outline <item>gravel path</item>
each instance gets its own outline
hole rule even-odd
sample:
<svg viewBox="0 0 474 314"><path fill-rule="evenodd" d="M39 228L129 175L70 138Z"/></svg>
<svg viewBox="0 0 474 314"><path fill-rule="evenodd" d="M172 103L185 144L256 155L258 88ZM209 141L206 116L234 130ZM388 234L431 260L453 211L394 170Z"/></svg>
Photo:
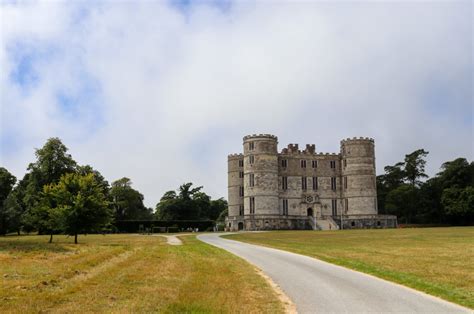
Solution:
<svg viewBox="0 0 474 314"><path fill-rule="evenodd" d="M294 302L299 313L439 313L474 313L473 311L412 289L361 273L305 256L284 251L221 238L218 234L205 234L197 236L199 240L226 250L245 259L259 268L273 280Z"/></svg>

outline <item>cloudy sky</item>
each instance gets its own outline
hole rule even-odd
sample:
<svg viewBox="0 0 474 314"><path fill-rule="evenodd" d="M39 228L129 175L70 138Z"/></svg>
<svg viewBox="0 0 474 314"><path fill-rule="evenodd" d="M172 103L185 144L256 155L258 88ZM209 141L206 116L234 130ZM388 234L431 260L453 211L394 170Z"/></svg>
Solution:
<svg viewBox="0 0 474 314"><path fill-rule="evenodd" d="M473 103L473 6L471 1L288 2L280 1L243 2L225 1L118 1L88 3L80 1L0 1L0 119L0 164L21 179L29 162L34 161L34 149L42 146L48 137L61 137L78 163L94 165L110 182L127 175L144 195L146 204L153 207L164 192L188 181L201 185L214 197L227 196L227 154L241 151L242 136L253 133L271 133L279 136L280 149L290 143L314 143L318 152L338 152L340 139L365 135L376 139L377 171L382 174L384 166L402 160L405 154L419 148L429 150L428 173L435 174L442 162L462 156L474 160Z"/></svg>

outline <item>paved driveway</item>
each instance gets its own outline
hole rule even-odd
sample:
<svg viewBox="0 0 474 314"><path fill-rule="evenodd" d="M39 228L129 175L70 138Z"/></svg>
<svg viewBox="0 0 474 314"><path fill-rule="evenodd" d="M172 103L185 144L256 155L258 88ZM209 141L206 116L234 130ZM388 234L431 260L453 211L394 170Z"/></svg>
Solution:
<svg viewBox="0 0 474 314"><path fill-rule="evenodd" d="M221 238L216 234L204 234L197 237L202 241L228 251L243 258L256 266L273 279L294 302L299 313L381 313L385 312L408 313L474 313L467 309L417 291L361 273L305 256L284 251Z"/></svg>

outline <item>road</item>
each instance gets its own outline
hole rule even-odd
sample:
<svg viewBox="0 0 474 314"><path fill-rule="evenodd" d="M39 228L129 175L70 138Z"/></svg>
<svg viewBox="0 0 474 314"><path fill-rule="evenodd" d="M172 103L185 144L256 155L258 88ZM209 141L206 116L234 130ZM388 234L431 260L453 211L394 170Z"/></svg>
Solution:
<svg viewBox="0 0 474 314"><path fill-rule="evenodd" d="M442 300L403 286L396 284L368 275L305 256L284 251L245 243L221 238L218 234L205 234L197 236L199 240L226 250L244 259L258 267L278 284L291 300L295 303L298 313L429 313L474 313L468 309Z"/></svg>

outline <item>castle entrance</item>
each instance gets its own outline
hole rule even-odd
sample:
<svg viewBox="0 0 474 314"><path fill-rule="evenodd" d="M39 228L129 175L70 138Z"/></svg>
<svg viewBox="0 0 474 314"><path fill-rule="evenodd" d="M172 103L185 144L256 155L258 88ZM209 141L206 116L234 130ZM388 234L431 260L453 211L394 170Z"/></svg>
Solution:
<svg viewBox="0 0 474 314"><path fill-rule="evenodd" d="M243 230L244 225L243 222L239 222L238 225L238 229L239 231Z"/></svg>
<svg viewBox="0 0 474 314"><path fill-rule="evenodd" d="M307 211L307 216L309 216L313 217L313 209L312 208L308 208Z"/></svg>

